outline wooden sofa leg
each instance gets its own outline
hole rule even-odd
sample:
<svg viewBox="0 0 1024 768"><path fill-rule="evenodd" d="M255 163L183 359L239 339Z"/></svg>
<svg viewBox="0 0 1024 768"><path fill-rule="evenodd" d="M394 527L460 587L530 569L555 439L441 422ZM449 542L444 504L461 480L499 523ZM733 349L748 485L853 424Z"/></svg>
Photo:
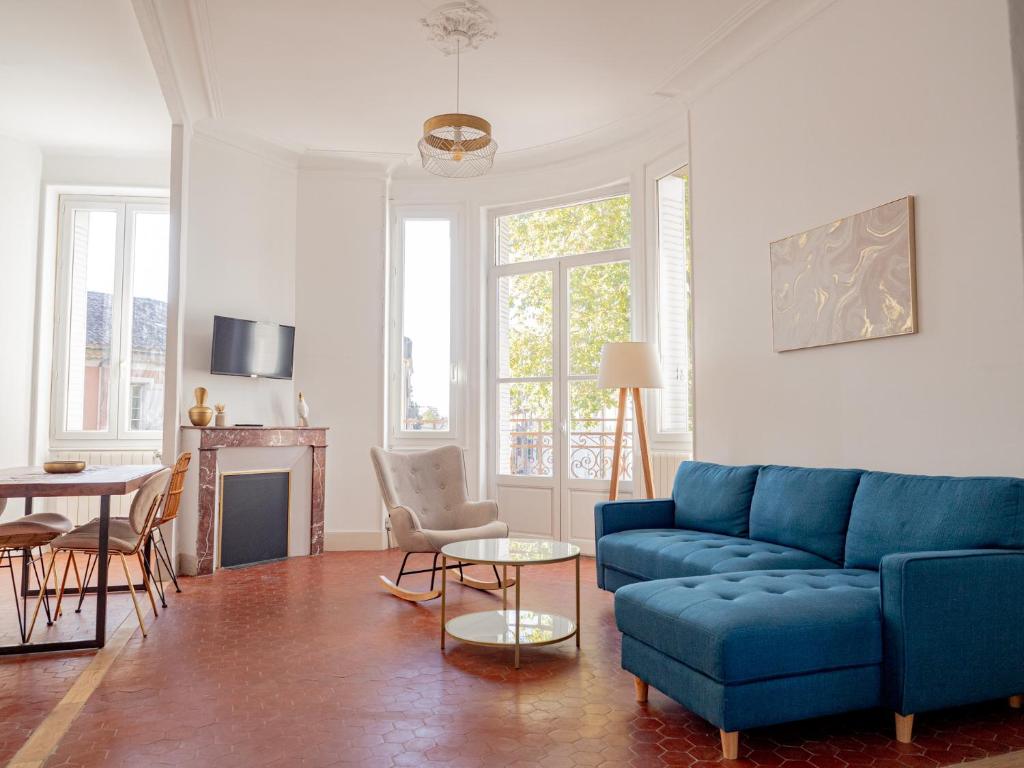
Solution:
<svg viewBox="0 0 1024 768"><path fill-rule="evenodd" d="M1021 709L1024 704L1024 695L1014 695L1010 696L1008 702L1010 707L1016 709Z"/></svg>
<svg viewBox="0 0 1024 768"><path fill-rule="evenodd" d="M896 712L895 717L896 738L898 742L908 744L912 742L912 732L914 719L914 715L901 715Z"/></svg>
<svg viewBox="0 0 1024 768"><path fill-rule="evenodd" d="M648 701L649 689L649 685L638 677L634 677L635 692L636 702L641 703L645 703Z"/></svg>
<svg viewBox="0 0 1024 768"><path fill-rule="evenodd" d="M740 731L728 732L720 729L721 744L722 748L723 758L727 760L738 760L739 742Z"/></svg>

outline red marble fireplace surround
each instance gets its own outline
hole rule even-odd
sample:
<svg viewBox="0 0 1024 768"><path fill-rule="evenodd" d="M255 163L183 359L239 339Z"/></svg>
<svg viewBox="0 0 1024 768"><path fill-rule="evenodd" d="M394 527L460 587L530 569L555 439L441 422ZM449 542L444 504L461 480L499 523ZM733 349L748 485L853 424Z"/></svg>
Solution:
<svg viewBox="0 0 1024 768"><path fill-rule="evenodd" d="M325 472L327 443L326 438L327 428L317 427L183 427L200 431L199 464L198 530L196 543L197 575L210 575L214 571L217 490L218 478L218 451L223 448L278 447L310 447L312 451L312 474L310 532L310 555L319 555L323 553L324 532Z"/></svg>

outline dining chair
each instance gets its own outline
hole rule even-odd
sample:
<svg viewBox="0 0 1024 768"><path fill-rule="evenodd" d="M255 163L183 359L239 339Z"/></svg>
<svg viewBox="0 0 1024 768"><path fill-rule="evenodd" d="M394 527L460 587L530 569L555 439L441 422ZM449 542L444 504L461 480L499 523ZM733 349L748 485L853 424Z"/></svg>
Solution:
<svg viewBox="0 0 1024 768"><path fill-rule="evenodd" d="M62 534L71 530L73 526L70 520L59 513L41 512L23 516L8 522L0 523L0 568L9 568L20 639L23 644L29 642L41 605L45 606L47 624L51 624L56 616L50 609L47 588L54 566L53 557L48 567L44 559L42 548ZM39 592L30 621L28 615L28 589L27 576L34 576ZM23 575L20 585L15 576L15 557L23 558L21 570ZM0 516L6 508L7 499L0 499ZM76 568L76 581L80 579ZM38 558L32 551L38 550Z"/></svg>
<svg viewBox="0 0 1024 768"><path fill-rule="evenodd" d="M151 583L160 597L161 607L166 608L167 604L163 584L163 572L165 567L171 577L177 592L181 592L176 576L176 572L161 527L176 519L186 474L191 458L190 452L183 452L177 457L162 507L154 520L143 553L144 566ZM112 517L110 521L110 535L119 534L123 538L129 538L133 535L128 518ZM87 555L85 566L86 583L90 583L96 562L92 555ZM80 592L76 613L80 612L85 596L85 592ZM98 519L93 519L86 525L91 529L98 529ZM153 552L153 562L145 556Z"/></svg>
<svg viewBox="0 0 1024 768"><path fill-rule="evenodd" d="M111 518L108 533L108 562L115 556L119 556L143 637L148 635L136 594L127 558L131 556L137 557L142 573L143 584L156 617L158 613L150 582L149 571L142 556L142 551L163 498L167 490L172 473L171 468L163 468L148 479L138 491L132 501L128 518ZM95 562L98 558L99 546L99 521L90 522L58 537L49 543L52 551L51 568L57 552L67 551L72 561L78 551L90 555ZM55 611L60 612L69 569L65 568L58 593ZM87 572L85 584L80 591L83 596L91 578Z"/></svg>
<svg viewBox="0 0 1024 768"><path fill-rule="evenodd" d="M161 599L162 607L167 607L163 582L163 567L167 570L177 593L181 592L173 562L163 532L163 527L174 520L177 516L186 475L191 459L191 452L182 452L177 458L160 513L155 520L150 532L148 549L154 552L157 578L154 583Z"/></svg>

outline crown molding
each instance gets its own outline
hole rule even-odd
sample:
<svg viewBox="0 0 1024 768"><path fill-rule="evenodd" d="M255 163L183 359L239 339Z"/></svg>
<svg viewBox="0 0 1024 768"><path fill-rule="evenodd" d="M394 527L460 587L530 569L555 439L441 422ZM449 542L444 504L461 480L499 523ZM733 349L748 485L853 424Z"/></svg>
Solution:
<svg viewBox="0 0 1024 768"><path fill-rule="evenodd" d="M195 27L195 20L188 5L183 2L163 2L159 0L132 0L132 5L162 91L173 124L193 125L210 117L212 108L208 88L201 61Z"/></svg>
<svg viewBox="0 0 1024 768"><path fill-rule="evenodd" d="M162 92L172 123L185 124L190 123L190 114L181 94L182 89L170 55L168 41L155 4L155 0L132 0L132 7Z"/></svg>
<svg viewBox="0 0 1024 768"><path fill-rule="evenodd" d="M212 118L217 119L223 117L222 103L220 94L219 81L217 74L209 14L208 0L190 0L189 7L189 12L196 41L196 47L201 71Z"/></svg>
<svg viewBox="0 0 1024 768"><path fill-rule="evenodd" d="M230 147L254 156L272 165L287 170L296 171L300 158L299 154L276 143L264 140L246 132L228 128L219 123L211 121L205 121L193 126L193 140L204 140Z"/></svg>
<svg viewBox="0 0 1024 768"><path fill-rule="evenodd" d="M410 156L404 153L386 153L352 152L316 149L307 149L301 155L299 165L304 170L320 170L339 171L359 177L369 177L378 178L391 175L395 168L405 163Z"/></svg>
<svg viewBox="0 0 1024 768"><path fill-rule="evenodd" d="M663 88L677 93L690 104L768 50L836 1L834 0L753 0L732 18L718 34L713 33L699 49L681 65L673 77L666 81Z"/></svg>
<svg viewBox="0 0 1024 768"><path fill-rule="evenodd" d="M660 86L656 89L655 93L674 93L676 81L691 69L702 58L717 46L722 45L731 34L765 6L778 0L749 0L746 4L707 35L696 47L680 60Z"/></svg>

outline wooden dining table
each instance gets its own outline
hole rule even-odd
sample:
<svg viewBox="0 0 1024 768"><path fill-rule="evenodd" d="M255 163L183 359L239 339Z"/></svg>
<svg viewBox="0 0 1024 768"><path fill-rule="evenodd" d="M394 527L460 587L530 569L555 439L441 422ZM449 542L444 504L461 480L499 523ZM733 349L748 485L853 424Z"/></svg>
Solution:
<svg viewBox="0 0 1024 768"><path fill-rule="evenodd" d="M134 493L153 475L163 469L159 464L146 465L91 466L79 473L49 474L40 467L20 467L0 469L0 499L24 498L25 514L32 514L34 498L73 497L100 497L99 536L99 547L96 566L97 580L96 626L94 638L55 642L0 646L0 655L103 648L106 638L106 605L107 601L110 504L111 496ZM22 588L28 588L28 552L23 555Z"/></svg>

